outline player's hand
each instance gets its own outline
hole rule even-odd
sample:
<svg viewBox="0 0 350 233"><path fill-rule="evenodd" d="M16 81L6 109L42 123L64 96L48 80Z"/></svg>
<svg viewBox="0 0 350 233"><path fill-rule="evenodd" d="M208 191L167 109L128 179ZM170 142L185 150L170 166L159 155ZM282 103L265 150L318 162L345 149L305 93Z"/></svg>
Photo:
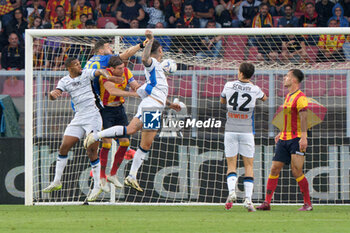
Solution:
<svg viewBox="0 0 350 233"><path fill-rule="evenodd" d="M299 140L299 146L300 152L305 152L308 145L308 143L307 138L303 137Z"/></svg>
<svg viewBox="0 0 350 233"><path fill-rule="evenodd" d="M56 99L62 95L62 92L60 90L56 89L50 92L50 98L51 100L55 100Z"/></svg>
<svg viewBox="0 0 350 233"><path fill-rule="evenodd" d="M277 134L279 135L276 135L275 140L275 144L276 142L276 145L279 140L281 133Z"/></svg>
<svg viewBox="0 0 350 233"><path fill-rule="evenodd" d="M146 38L150 40L152 40L154 38L153 35L152 31L148 30L146 30L145 33Z"/></svg>
<svg viewBox="0 0 350 233"><path fill-rule="evenodd" d="M181 108L180 104L176 103L171 103L169 106L169 108L173 109L178 112L182 109Z"/></svg>

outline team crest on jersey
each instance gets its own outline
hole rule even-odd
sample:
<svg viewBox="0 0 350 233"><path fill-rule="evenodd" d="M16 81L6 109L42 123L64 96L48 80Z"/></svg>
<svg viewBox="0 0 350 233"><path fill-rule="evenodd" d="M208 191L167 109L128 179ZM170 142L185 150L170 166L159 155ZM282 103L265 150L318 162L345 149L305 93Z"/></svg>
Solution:
<svg viewBox="0 0 350 233"><path fill-rule="evenodd" d="M146 129L160 129L161 123L161 111L159 110L155 110L157 111L144 111L143 114L143 128Z"/></svg>

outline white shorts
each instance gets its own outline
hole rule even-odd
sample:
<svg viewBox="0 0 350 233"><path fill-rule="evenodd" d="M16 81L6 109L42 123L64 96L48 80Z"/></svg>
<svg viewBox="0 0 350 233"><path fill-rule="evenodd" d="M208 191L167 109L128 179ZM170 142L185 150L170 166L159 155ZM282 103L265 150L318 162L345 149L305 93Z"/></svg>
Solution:
<svg viewBox="0 0 350 233"><path fill-rule="evenodd" d="M84 118L78 117L74 117L73 119L67 127L64 133L65 136L72 136L81 139L87 134L91 132L96 132L101 131L102 127L102 119L100 114L99 112L87 118L85 116Z"/></svg>
<svg viewBox="0 0 350 233"><path fill-rule="evenodd" d="M243 156L249 158L254 158L255 148L254 135L250 133L243 133L225 132L224 142L225 148L225 153L226 157L233 157L239 154Z"/></svg>
<svg viewBox="0 0 350 233"><path fill-rule="evenodd" d="M143 122L143 112L146 111L153 111L160 110L160 113L162 113L164 106L160 103L154 99L148 96L149 97L144 98L140 103L138 107L138 109L136 114L134 117L138 118L139 120Z"/></svg>

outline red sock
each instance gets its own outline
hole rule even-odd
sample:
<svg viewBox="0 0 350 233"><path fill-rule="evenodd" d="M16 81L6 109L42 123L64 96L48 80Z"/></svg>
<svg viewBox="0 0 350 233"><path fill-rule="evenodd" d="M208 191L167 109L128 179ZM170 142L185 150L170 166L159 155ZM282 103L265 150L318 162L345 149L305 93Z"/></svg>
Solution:
<svg viewBox="0 0 350 233"><path fill-rule="evenodd" d="M118 169L124 158L124 155L128 147L129 146L119 146L119 147L115 155L113 164L110 174L111 176L115 175Z"/></svg>
<svg viewBox="0 0 350 233"><path fill-rule="evenodd" d="M100 178L106 178L106 174L105 174L108 158L108 154L111 147L111 144L107 143L103 143L100 152L100 161L101 167L100 174Z"/></svg>
<svg viewBox="0 0 350 233"><path fill-rule="evenodd" d="M311 204L309 192L309 185L307 180L305 176L303 175L301 176L296 179L300 188L301 191L303 195L304 203L310 205L311 207Z"/></svg>
<svg viewBox="0 0 350 233"><path fill-rule="evenodd" d="M265 201L270 204L275 190L277 186L278 182L279 175L275 176L269 175L268 181L267 184L267 189L266 194Z"/></svg>

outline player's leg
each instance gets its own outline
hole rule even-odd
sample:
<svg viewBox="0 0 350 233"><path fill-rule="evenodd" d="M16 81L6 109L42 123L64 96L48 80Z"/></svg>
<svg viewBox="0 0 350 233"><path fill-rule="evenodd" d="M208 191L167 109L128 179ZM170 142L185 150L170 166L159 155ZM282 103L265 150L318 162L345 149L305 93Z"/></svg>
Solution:
<svg viewBox="0 0 350 233"><path fill-rule="evenodd" d="M119 146L117 151L114 156L114 160L110 174L110 176L107 176L107 180L112 183L118 188L122 188L124 186L118 181L117 176L117 171L119 168L124 158L124 156L130 144L130 142L128 138L120 138L119 141Z"/></svg>
<svg viewBox="0 0 350 233"><path fill-rule="evenodd" d="M244 165L245 171L244 184L245 196L244 207L248 209L249 212L253 212L256 211L253 205L252 201L252 197L254 185L254 174L253 167L255 148L254 135L245 133L243 134L239 134L239 139L238 137L239 143L239 148L238 152L242 157Z"/></svg>
<svg viewBox="0 0 350 233"><path fill-rule="evenodd" d="M88 156L90 160L91 168L92 168L94 185L93 188L89 194L87 198L88 201L94 201L98 198L99 194L103 191L100 185L100 174L101 166L100 161L98 155L98 150L99 144L98 140L87 147L86 150ZM102 119L100 114L99 113L92 117L91 116L90 121L85 123L83 127L85 131L85 133L92 132L96 132L102 129Z"/></svg>
<svg viewBox="0 0 350 233"><path fill-rule="evenodd" d="M137 177L137 173L142 164L144 159L146 155L149 151L153 142L154 138L157 134L157 130L143 130L142 132L140 145L135 154L130 171L128 177L126 177L125 182L126 185L130 186L138 191L143 191L140 187L136 179Z"/></svg>
<svg viewBox="0 0 350 233"><path fill-rule="evenodd" d="M109 181L114 184L117 188L122 188L123 186L118 180L116 174L118 169L124 158L124 156L129 146L130 142L128 137L124 138L120 138L118 139L119 143L119 147L114 156L114 160L110 174L111 175L107 177L108 181ZM128 119L124 108L122 104L121 106L115 107L114 110L114 121L115 125L117 124L125 126L128 126Z"/></svg>
<svg viewBox="0 0 350 233"><path fill-rule="evenodd" d="M307 180L304 174L303 173L303 167L305 158L304 155L292 154L291 163L291 167L293 176L295 177L298 184L303 195L304 202L304 206L298 210L304 211L308 211L312 210L312 205L310 200L309 189L309 185Z"/></svg>
<svg viewBox="0 0 350 233"><path fill-rule="evenodd" d="M132 135L138 131L142 128L142 122L139 118L135 117L134 117L128 126L124 126L120 125L111 127L107 129L103 130L99 132L95 132L88 134L88 135L84 141L84 146L86 149L86 147L102 138L112 138L120 136Z"/></svg>
<svg viewBox="0 0 350 233"><path fill-rule="evenodd" d="M273 158L272 164L266 187L266 194L264 203L256 208L256 209L261 210L270 210L270 205L273 195L278 183L278 180L280 172L284 165L285 164L290 164L290 154L287 148L288 141L280 140L276 143L275 155Z"/></svg>
<svg viewBox="0 0 350 233"><path fill-rule="evenodd" d="M74 135L75 134L70 132L74 132L78 133L79 129L77 127L73 126L68 126L63 137L63 139L61 145L60 144L59 154L56 162L55 175L53 182L46 188L42 191L45 192L50 192L54 191L59 190L62 188L61 179L63 172L68 160L68 153L71 148L79 141L79 135L78 137L76 136L66 135L68 131L68 134L72 134Z"/></svg>
<svg viewBox="0 0 350 233"><path fill-rule="evenodd" d="M238 147L237 134L230 132L225 132L224 141L225 149L225 153L227 164L227 185L229 193L225 204L225 208L229 210L230 209L232 208L232 203L236 201L236 194L235 190L237 181L237 159Z"/></svg>
<svg viewBox="0 0 350 233"><path fill-rule="evenodd" d="M88 196L87 200L90 201L95 201L99 195L102 191L102 189L100 183L100 173L101 165L98 156L98 150L99 142L96 142L92 144L87 148L87 154L90 160L90 164L92 169L93 175L94 185L92 190Z"/></svg>

